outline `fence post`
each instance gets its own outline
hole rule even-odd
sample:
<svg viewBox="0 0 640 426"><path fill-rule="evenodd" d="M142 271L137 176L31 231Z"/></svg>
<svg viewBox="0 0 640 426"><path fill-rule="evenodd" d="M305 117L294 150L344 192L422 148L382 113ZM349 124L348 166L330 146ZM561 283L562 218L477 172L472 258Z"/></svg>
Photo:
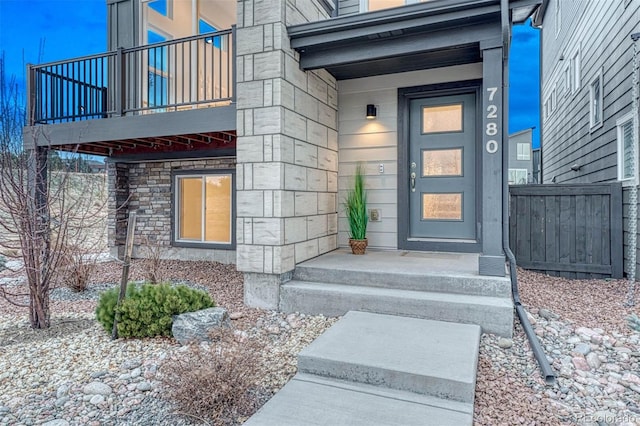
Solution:
<svg viewBox="0 0 640 426"><path fill-rule="evenodd" d="M121 278L120 290L117 304L115 308L114 319L112 334L112 340L118 339L117 324L120 315L117 310L120 306L125 297L126 293L128 279L133 246L134 235L136 220L136 212L130 212L129 214L126 241L125 246L123 271Z"/></svg>

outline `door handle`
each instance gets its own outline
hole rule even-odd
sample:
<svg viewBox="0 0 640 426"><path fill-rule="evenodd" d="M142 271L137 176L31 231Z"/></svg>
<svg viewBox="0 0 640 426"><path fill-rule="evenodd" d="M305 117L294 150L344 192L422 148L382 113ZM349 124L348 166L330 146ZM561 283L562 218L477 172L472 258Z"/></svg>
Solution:
<svg viewBox="0 0 640 426"><path fill-rule="evenodd" d="M414 172L413 171L410 175L411 192L415 192L415 187L416 173Z"/></svg>

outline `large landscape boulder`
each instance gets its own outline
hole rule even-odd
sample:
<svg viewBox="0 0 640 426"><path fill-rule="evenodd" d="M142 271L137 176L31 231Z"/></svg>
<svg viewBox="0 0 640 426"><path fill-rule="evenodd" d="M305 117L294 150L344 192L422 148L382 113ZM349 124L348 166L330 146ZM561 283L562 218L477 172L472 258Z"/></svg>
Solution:
<svg viewBox="0 0 640 426"><path fill-rule="evenodd" d="M175 316L173 320L172 331L174 338L184 345L194 341L200 342L205 341L210 341L209 332L216 327L230 327L230 320L226 309L219 307L215 307L194 312L190 312Z"/></svg>

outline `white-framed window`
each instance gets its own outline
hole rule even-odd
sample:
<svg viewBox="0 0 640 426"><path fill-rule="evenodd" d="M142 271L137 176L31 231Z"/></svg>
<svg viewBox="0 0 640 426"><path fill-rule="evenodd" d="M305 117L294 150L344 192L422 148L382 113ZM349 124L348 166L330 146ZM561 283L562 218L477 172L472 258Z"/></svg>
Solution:
<svg viewBox="0 0 640 426"><path fill-rule="evenodd" d="M522 161L527 161L531 159L531 148L529 143L517 143L516 146L516 159Z"/></svg>
<svg viewBox="0 0 640 426"><path fill-rule="evenodd" d="M149 8L155 11L161 15L166 17L172 19L173 15L173 0L143 0L143 3L147 1Z"/></svg>
<svg viewBox="0 0 640 426"><path fill-rule="evenodd" d="M633 155L634 138L633 131L633 116L631 112L616 121L617 133L617 146L618 180L623 181L633 179L637 173L637 169L634 174Z"/></svg>
<svg viewBox="0 0 640 426"><path fill-rule="evenodd" d="M561 14L562 10L561 9L561 5L563 0L557 0L555 3L556 8L555 11L555 37L557 38L560 32L561 28Z"/></svg>
<svg viewBox="0 0 640 426"><path fill-rule="evenodd" d="M233 209L234 185L233 173L227 170L221 171L192 172L178 173L174 174L174 243L181 244L198 244L217 245L231 247L233 243Z"/></svg>
<svg viewBox="0 0 640 426"><path fill-rule="evenodd" d="M591 81L589 89L590 95L589 97L590 101L590 126L591 130L601 127L603 122L603 85L602 74L601 72Z"/></svg>
<svg viewBox="0 0 640 426"><path fill-rule="evenodd" d="M360 0L360 11L363 12L373 11L397 7L405 5L430 1L431 0Z"/></svg>
<svg viewBox="0 0 640 426"><path fill-rule="evenodd" d="M571 66L567 65L564 71L564 78L565 96L567 96L571 94L572 90L571 86L572 82L571 75Z"/></svg>
<svg viewBox="0 0 640 426"><path fill-rule="evenodd" d="M571 56L571 80L572 78L571 90L572 94L580 90L581 84L581 62L580 51L579 49Z"/></svg>
<svg viewBox="0 0 640 426"><path fill-rule="evenodd" d="M508 183L511 185L527 184L528 170L526 169L511 169L511 167L508 171Z"/></svg>

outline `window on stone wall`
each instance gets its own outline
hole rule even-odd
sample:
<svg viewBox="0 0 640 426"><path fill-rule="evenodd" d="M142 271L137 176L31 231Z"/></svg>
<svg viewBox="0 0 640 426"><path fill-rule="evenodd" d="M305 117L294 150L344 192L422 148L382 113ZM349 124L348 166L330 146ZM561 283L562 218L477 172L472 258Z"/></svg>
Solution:
<svg viewBox="0 0 640 426"><path fill-rule="evenodd" d="M618 168L618 180L628 180L634 178L633 149L633 118L632 114L628 114L616 121L617 131L617 146Z"/></svg>
<svg viewBox="0 0 640 426"><path fill-rule="evenodd" d="M233 200L233 177L231 173L224 173L176 175L174 184L175 192L175 226L174 233L176 242L231 245L233 240L232 236L233 222L232 212Z"/></svg>

